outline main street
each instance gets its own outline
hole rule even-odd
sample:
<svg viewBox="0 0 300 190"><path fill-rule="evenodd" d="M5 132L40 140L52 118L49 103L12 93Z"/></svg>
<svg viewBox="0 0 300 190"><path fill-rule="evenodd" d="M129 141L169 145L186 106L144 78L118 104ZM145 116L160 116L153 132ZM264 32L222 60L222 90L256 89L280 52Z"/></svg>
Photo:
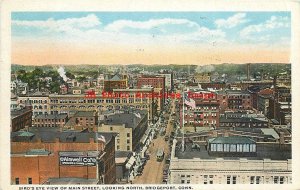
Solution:
<svg viewBox="0 0 300 190"><path fill-rule="evenodd" d="M165 160L170 151L168 144L169 143L164 140L164 136L158 134L156 139L154 139L148 150L150 154L150 160L148 160L144 168L143 172L141 176L137 176L133 181L133 184L161 184L163 179L163 170L166 164L165 165ZM173 128L173 123L171 123L172 118L172 114L175 110L175 99L172 99L171 104L171 112L170 112L167 126L166 131L166 135L168 135L169 136ZM156 157L156 153L159 148L164 148L165 155L165 159L161 162L157 162ZM165 111L168 112L168 110Z"/></svg>

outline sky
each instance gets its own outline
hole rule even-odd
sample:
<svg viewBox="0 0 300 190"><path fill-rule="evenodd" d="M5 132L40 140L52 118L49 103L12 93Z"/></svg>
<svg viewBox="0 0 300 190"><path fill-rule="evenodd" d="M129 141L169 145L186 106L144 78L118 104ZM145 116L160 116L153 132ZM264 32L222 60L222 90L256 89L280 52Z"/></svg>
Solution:
<svg viewBox="0 0 300 190"><path fill-rule="evenodd" d="M100 65L123 64L194 64L198 65L228 63L289 63L290 55L291 26L290 12L12 12L12 63L26 65L66 64L95 64Z"/></svg>

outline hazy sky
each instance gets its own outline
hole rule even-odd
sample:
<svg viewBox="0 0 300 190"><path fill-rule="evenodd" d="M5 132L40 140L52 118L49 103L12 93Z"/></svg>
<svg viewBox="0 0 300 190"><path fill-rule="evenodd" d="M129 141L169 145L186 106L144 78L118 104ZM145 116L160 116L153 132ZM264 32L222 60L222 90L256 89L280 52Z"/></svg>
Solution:
<svg viewBox="0 0 300 190"><path fill-rule="evenodd" d="M180 64L240 63L253 62L270 62L274 63L289 62L291 29L289 12L133 12L25 12L13 12L12 17L12 63L28 65L61 64Z"/></svg>

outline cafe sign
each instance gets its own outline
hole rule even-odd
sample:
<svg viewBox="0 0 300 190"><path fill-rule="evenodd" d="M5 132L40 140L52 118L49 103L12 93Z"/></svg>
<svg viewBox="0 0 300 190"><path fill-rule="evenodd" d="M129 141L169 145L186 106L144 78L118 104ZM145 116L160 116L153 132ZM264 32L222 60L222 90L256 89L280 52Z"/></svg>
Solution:
<svg viewBox="0 0 300 190"><path fill-rule="evenodd" d="M91 157L79 156L81 157L77 156L61 156L59 157L60 165L67 165L84 166L96 166L97 159L95 158L97 157Z"/></svg>

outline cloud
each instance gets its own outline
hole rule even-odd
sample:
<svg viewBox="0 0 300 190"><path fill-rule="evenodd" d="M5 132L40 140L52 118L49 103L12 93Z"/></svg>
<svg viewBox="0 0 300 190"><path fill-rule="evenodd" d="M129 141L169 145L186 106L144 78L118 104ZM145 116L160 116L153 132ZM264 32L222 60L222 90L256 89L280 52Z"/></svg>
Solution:
<svg viewBox="0 0 300 190"><path fill-rule="evenodd" d="M215 21L215 26L216 24L217 28L232 28L240 24L242 24L247 22L250 20L245 19L246 15L245 13L238 13L232 16L227 19L219 19Z"/></svg>
<svg viewBox="0 0 300 190"><path fill-rule="evenodd" d="M182 27L191 28L197 29L199 27L197 23L191 21L186 19L177 19L165 18L163 19L151 19L147 21L142 21L122 20L118 20L108 25L107 25L105 29L109 31L124 31L124 29L131 29L150 30L156 28L164 28L167 26L175 26L182 25Z"/></svg>
<svg viewBox="0 0 300 190"><path fill-rule="evenodd" d="M250 25L246 27L240 31L240 37L244 39L251 39L256 38L258 34L265 33L273 33L274 31L274 29L282 28L286 28L290 27L290 20L288 17L276 16L271 16L269 20L267 20L263 23L255 25ZM262 38L262 36L259 37Z"/></svg>
<svg viewBox="0 0 300 190"><path fill-rule="evenodd" d="M29 21L27 20L13 20L12 22L13 26L29 27L33 27L41 29L45 29L50 31L61 32L66 32L71 31L77 29L86 29L95 27L101 25L101 23L98 17L94 14L90 14L86 16L79 18L74 18L60 19L56 20L52 18L50 18L44 21L38 20Z"/></svg>
<svg viewBox="0 0 300 190"><path fill-rule="evenodd" d="M56 20L52 18L42 21L38 20L28 21L17 20L13 21L13 26L19 26L24 28L29 27L34 27L42 30L42 35L48 37L49 34L58 40L63 40L71 42L91 43L114 44L138 45L145 44L192 44L194 45L198 42L208 43L222 39L227 35L219 29L212 29L202 26L195 22L185 19L174 19L170 18L152 19L144 21L124 20L117 20L112 22L105 26L101 24L100 20L94 13L81 18L72 18ZM33 38L37 38L35 34Z"/></svg>

